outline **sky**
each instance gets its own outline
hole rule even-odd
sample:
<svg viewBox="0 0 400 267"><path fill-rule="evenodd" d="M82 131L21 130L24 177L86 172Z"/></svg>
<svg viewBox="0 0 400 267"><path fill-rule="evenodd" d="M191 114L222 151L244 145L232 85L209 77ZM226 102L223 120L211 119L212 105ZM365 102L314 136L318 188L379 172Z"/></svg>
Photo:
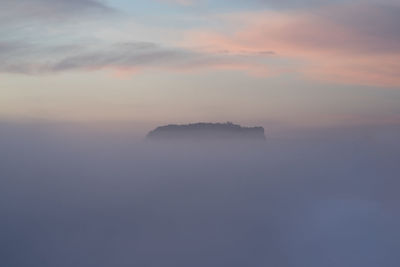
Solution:
<svg viewBox="0 0 400 267"><path fill-rule="evenodd" d="M298 126L303 127L314 127L338 125L397 125L400 121L400 3L395 0L334 0L290 0L280 1L258 0L148 0L144 1L112 0L1 0L0 21L0 120L7 121L41 120L45 121L91 123L134 123L148 126L169 123L182 123L200 121L230 121L274 127Z"/></svg>

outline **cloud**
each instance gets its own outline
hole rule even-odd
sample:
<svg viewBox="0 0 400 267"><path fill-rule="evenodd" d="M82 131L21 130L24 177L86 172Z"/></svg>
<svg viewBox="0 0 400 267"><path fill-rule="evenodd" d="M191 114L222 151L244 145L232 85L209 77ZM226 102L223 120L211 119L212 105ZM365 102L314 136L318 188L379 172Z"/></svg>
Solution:
<svg viewBox="0 0 400 267"><path fill-rule="evenodd" d="M101 2L96 0L20 0L16 1L12 0L1 0L0 21L3 24L26 22L30 20L36 20L40 21L51 20L62 20L85 14L102 14L113 11L112 9Z"/></svg>
<svg viewBox="0 0 400 267"><path fill-rule="evenodd" d="M219 69L245 70L254 74L261 73L266 74L268 70L266 65L262 63L257 63L252 60L253 55L260 57L269 57L273 55L273 51L260 51L259 53L243 52L240 54L230 54L220 52L212 53L203 53L194 51L190 49L175 47L166 47L150 42L137 42L119 43L111 45L83 46L74 45L52 46L35 45L30 43L24 43L18 42L10 43L4 42L0 44L0 72L7 73L34 74L44 74L68 71L75 71L82 70L86 71L104 69L113 70L120 74L128 74L147 69L161 69L175 71L188 71L198 69L208 69L212 68Z"/></svg>
<svg viewBox="0 0 400 267"><path fill-rule="evenodd" d="M252 52L266 50L273 50L281 57L296 60L302 62L295 71L314 78L339 82L383 86L400 86L400 32L397 26L400 22L400 6L360 5L346 5L334 7L317 9L312 12L273 12L269 11L242 13L233 15L228 15L222 18L230 27L230 31L220 32L206 29L201 31L187 33L188 44L196 45L206 51L228 51L235 53L243 50Z"/></svg>
<svg viewBox="0 0 400 267"><path fill-rule="evenodd" d="M187 6L190 5L199 5L211 7L216 7L224 9L239 8L253 9L256 8L280 10L289 10L293 9L298 10L304 9L317 8L327 6L331 6L343 4L355 3L384 3L388 4L392 3L396 3L396 0L385 0L381 1L375 0L359 0L355 1L345 0L283 0L279 1L273 0L153 0L159 2L167 2L179 5Z"/></svg>
<svg viewBox="0 0 400 267"><path fill-rule="evenodd" d="M267 0L251 0L255 3L259 5L263 5L272 8L287 9L291 9L296 8L294 9L303 8L311 8L323 6L329 6L344 3L348 3L351 1L347 0L283 0L279 1ZM369 1L371 0L358 0L358 2L364 2ZM237 2L242 1L240 0Z"/></svg>
<svg viewBox="0 0 400 267"><path fill-rule="evenodd" d="M112 8L97 0L24 0L18 1L4 0L0 12L0 73L35 74L48 74L69 71L86 71L104 69L110 69L118 74L127 75L147 69L159 69L177 71L192 71L196 69L222 69L245 70L252 73L265 75L268 71L265 64L260 62L254 62L250 59L255 56L265 58L273 55L273 51L240 51L234 54L224 51L220 51L213 53L205 53L194 51L189 47L182 47L174 44L167 46L153 42L145 42L133 40L128 37L133 34L128 30L124 31L123 37L108 38L101 28L111 27L101 19L94 24L86 23L91 15L98 15L111 14L115 12ZM120 17L118 24L133 22L125 18ZM189 4L186 0L178 2Z"/></svg>
<svg viewBox="0 0 400 267"><path fill-rule="evenodd" d="M159 2L172 3L174 4L185 5L185 6L194 4L197 1L193 0L156 0Z"/></svg>
<svg viewBox="0 0 400 267"><path fill-rule="evenodd" d="M219 25L224 24L223 31L207 28L186 30L186 42L174 41L168 46L162 45L163 39L152 42L142 42L131 39L132 33L128 31L112 40L99 31L99 24L82 27L66 27L62 22L55 27L47 21L64 21L79 16L80 21L93 14L109 14L114 11L102 2L93 0L24 0L18 1L4 0L0 12L0 60L0 72L7 73L38 74L80 70L112 69L121 74L128 74L147 69L158 69L178 71L189 71L199 69L213 69L236 70L259 76L267 76L287 72L299 73L305 77L332 82L381 86L400 86L400 34L398 26L400 22L400 6L393 4L365 4L369 1L363 1L356 4L338 4L306 10L266 11L243 12L225 15L213 15ZM22 23L27 27L10 27L6 25L18 25ZM285 1L292 3L304 3L309 1ZM270 1L260 1L262 5Z"/></svg>

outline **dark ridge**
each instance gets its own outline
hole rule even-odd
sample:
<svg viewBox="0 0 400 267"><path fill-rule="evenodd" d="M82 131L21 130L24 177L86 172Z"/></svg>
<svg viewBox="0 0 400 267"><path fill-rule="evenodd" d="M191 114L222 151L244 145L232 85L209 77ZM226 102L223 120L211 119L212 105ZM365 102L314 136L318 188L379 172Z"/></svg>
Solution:
<svg viewBox="0 0 400 267"><path fill-rule="evenodd" d="M243 127L239 125L228 122L226 123L197 123L181 125L172 125L161 126L151 131L147 135L147 139L177 139L175 140L184 139L237 139L260 140L265 140L264 127Z"/></svg>

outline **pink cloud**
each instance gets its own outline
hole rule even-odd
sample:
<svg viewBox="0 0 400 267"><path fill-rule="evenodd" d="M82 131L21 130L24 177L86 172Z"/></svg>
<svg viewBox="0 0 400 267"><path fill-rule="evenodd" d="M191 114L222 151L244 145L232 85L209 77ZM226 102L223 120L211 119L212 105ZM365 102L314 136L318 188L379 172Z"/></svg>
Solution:
<svg viewBox="0 0 400 267"><path fill-rule="evenodd" d="M389 10L373 9L367 6L344 6L333 8L316 10L312 13L291 12L287 13L271 12L259 12L235 14L222 17L223 21L230 26L231 30L222 32L206 29L187 33L186 43L210 54L225 50L225 53L238 54L244 51L251 53L259 53L263 51L274 51L279 58L292 59L303 64L295 64L290 70L300 73L309 78L342 83L382 86L400 86L400 38L396 25L397 19L390 17ZM253 67L247 64L249 71ZM363 16L368 16L368 20Z"/></svg>

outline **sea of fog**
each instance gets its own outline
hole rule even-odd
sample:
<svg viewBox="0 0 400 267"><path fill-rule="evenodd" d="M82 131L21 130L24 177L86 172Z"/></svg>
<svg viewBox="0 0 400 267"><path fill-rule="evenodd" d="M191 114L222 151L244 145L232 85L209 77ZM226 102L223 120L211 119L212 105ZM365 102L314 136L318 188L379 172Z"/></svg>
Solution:
<svg viewBox="0 0 400 267"><path fill-rule="evenodd" d="M0 123L0 266L9 267L223 267L400 267L400 126L348 127L324 129L304 129L270 136L266 128L267 142L178 142L168 143L147 141L130 132L107 133L97 129L83 131L40 123Z"/></svg>

